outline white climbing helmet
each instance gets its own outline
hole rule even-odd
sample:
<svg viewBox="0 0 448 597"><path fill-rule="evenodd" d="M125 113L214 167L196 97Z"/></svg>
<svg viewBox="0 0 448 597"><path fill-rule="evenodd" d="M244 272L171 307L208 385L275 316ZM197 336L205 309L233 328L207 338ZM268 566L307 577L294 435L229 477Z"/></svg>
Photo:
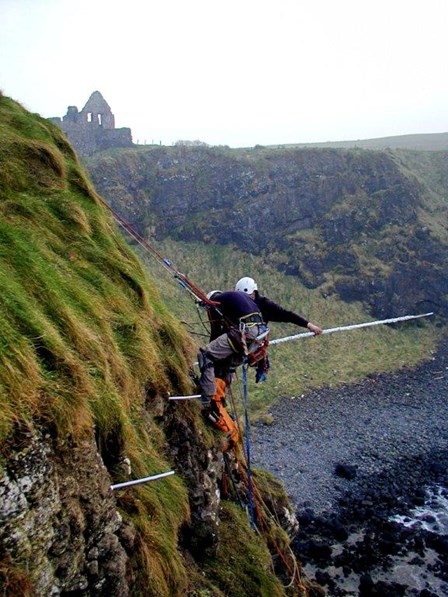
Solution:
<svg viewBox="0 0 448 597"><path fill-rule="evenodd" d="M208 292L206 296L207 296L207 299L212 300L215 295L222 294L222 291L220 290L213 290L209 292Z"/></svg>
<svg viewBox="0 0 448 597"><path fill-rule="evenodd" d="M256 290L258 290L258 287L256 283L252 278L248 277L243 277L236 283L235 287L235 291L238 291L250 294Z"/></svg>

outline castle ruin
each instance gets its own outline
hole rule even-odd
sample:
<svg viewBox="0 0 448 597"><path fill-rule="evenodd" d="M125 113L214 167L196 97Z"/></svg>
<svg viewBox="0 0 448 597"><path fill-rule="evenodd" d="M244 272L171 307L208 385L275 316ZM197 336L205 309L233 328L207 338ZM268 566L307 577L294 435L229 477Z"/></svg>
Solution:
<svg viewBox="0 0 448 597"><path fill-rule="evenodd" d="M94 91L81 111L75 106L69 106L66 115L62 117L54 117L49 119L63 130L78 154L88 156L102 150L118 147L133 147L131 128L115 128L115 119L110 107L99 91Z"/></svg>

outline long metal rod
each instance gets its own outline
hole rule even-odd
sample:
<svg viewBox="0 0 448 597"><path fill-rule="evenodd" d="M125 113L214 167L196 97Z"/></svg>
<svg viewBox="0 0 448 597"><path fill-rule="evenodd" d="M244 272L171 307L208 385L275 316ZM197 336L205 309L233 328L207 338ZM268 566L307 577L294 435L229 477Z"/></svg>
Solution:
<svg viewBox="0 0 448 597"><path fill-rule="evenodd" d="M321 334L328 334L337 332L350 330L373 326L393 323L430 316L435 313L431 312L429 313L415 315L411 315L370 322L337 327L323 330ZM314 332L306 332L269 341L269 346L270 346L302 338L314 336Z"/></svg>
<svg viewBox="0 0 448 597"><path fill-rule="evenodd" d="M175 471L169 471L167 472L151 476L133 480L113 485L110 486L111 490L115 490L143 483L157 480L166 477L170 476L175 474Z"/></svg>
<svg viewBox="0 0 448 597"><path fill-rule="evenodd" d="M171 396L170 395L169 400L186 400L197 399L201 398L201 394L193 394L195 395L176 396Z"/></svg>

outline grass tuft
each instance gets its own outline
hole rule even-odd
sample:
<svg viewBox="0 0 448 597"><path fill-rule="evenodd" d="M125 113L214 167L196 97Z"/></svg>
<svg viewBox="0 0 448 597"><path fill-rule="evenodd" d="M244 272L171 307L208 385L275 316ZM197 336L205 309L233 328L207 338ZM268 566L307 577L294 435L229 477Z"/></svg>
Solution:
<svg viewBox="0 0 448 597"><path fill-rule="evenodd" d="M244 597L248 595L256 595L262 597L280 597L286 594L280 582L273 573L271 558L267 548L261 544L255 532L249 528L246 514L238 507L232 503L223 501L220 517L221 518L220 543L218 554L216 559L206 561L204 568L206 575L214 581L222 590L226 594L236 597Z"/></svg>

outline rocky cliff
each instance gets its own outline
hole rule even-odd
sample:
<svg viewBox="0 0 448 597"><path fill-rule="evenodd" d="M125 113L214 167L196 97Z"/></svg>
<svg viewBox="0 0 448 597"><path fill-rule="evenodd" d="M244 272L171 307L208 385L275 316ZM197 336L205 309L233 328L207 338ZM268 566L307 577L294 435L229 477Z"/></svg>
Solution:
<svg viewBox="0 0 448 597"><path fill-rule="evenodd" d="M289 553L289 537L278 521L265 518L259 534L251 529L245 511L234 503L235 491L222 492L224 463L218 431L205 425L198 404L169 402L168 394L189 392L192 388L188 371L194 357L191 341L166 308L154 285L119 234L100 196L94 190L60 129L0 94L0 279L1 283L0 312L0 587L4 596L61 595L171 596L176 595L286 595L279 578L285 579L290 595L308 594L297 573L297 564ZM274 487L285 529L291 524L288 501L279 484L259 473L259 488L269 487L270 502ZM113 491L110 485L171 470L176 474L156 482ZM246 504L244 483L240 483L239 502Z"/></svg>
<svg viewBox="0 0 448 597"><path fill-rule="evenodd" d="M299 278L307 287L320 288L323 294L337 293L345 301L362 301L374 316L388 316L406 311L434 310L446 315L448 237L447 218L447 194L448 154L444 152L371 151L358 149L255 148L248 150L194 147L159 147L96 155L86 164L96 186L114 207L143 233L158 239L167 237L209 243L233 243L243 250L259 255L282 271Z"/></svg>

